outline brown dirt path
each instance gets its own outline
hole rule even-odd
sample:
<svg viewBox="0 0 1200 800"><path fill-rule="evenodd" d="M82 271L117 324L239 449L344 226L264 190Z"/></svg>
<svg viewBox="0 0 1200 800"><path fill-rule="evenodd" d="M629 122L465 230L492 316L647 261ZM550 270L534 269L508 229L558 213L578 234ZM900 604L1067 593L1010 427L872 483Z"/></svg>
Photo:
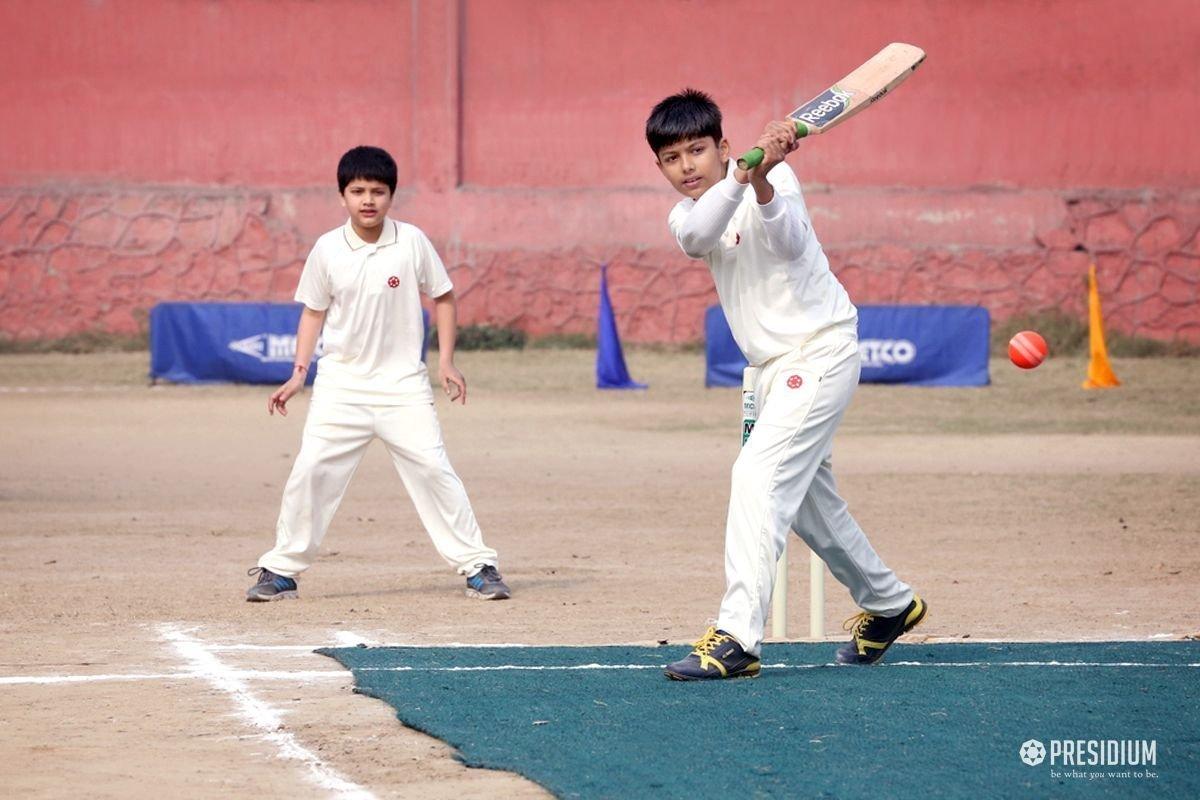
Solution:
<svg viewBox="0 0 1200 800"><path fill-rule="evenodd" d="M590 353L536 352L460 355L472 389L467 408L439 406L449 450L517 597L509 603L469 602L425 538L380 446L370 451L331 529L322 561L302 579L302 600L261 606L242 603L246 569L269 544L280 490L296 450L305 402L285 421L266 417L264 387L146 387L145 354L0 357L0 720L0 783L10 796L221 797L259 787L294 798L330 796L329 784L303 759L280 758L280 744L249 723L235 691L195 667L168 639L182 631L223 667L288 673L242 679L248 696L281 716L283 732L335 774L379 797L454 797L481 790L505 797L543 796L541 790L516 776L461 767L443 744L402 728L384 704L351 695L349 675L288 675L337 669L333 662L302 649L360 636L387 643L514 642L545 644L686 641L700 633L719 600L728 469L738 448L738 392L701 389L701 355L636 351L629 356L632 372L653 387L646 393L598 393L590 388ZM1200 574L1200 363L1192 359L1117 362L1125 388L1105 393L1081 392L1082 362L1054 360L1031 374L994 362L994 387L971 390L862 386L836 444L835 469L852 509L886 559L931 601L922 636L1029 639L1144 638L1198 633L1192 615ZM793 557L790 635L805 635L807 569ZM147 674L143 679L47 684L2 682L6 677ZM833 633L854 609L830 579L824 618ZM281 649L217 649L215 645L255 645Z"/></svg>

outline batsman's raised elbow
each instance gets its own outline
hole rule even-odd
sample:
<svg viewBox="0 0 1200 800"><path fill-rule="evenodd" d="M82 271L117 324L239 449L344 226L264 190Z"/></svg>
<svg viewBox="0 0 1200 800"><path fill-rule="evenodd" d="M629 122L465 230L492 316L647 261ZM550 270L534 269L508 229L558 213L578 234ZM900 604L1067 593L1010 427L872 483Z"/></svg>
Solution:
<svg viewBox="0 0 1200 800"><path fill-rule="evenodd" d="M715 245L709 245L709 244L681 238L678 242L683 253L690 258L699 260L705 258L712 250Z"/></svg>

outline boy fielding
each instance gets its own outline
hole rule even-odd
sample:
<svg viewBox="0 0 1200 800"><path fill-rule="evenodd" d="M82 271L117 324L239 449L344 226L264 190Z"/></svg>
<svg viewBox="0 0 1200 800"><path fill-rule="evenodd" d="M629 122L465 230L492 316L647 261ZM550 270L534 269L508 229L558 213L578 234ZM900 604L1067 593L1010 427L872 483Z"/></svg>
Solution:
<svg viewBox="0 0 1200 800"><path fill-rule="evenodd" d="M376 147L356 147L344 155L338 164L338 193L350 217L344 225L321 236L307 259L294 299L304 305L297 331L296 359L292 377L268 398L268 412L287 416L287 400L302 390L319 335L324 328L325 352L320 361L300 450L284 490L274 546L249 573L259 577L246 593L247 601L267 601L297 596L296 577L312 564L330 522L368 445L375 438L382 439L429 535L440 555L466 579L466 595L481 599L507 599L511 594L497 570L497 553L486 546L464 488L445 454L428 374L421 357L424 333L420 293L433 298L438 335L440 382L452 401L466 402L466 382L453 362L457 311L450 278L430 241L417 227L387 217L397 182L397 166L389 154Z"/></svg>
<svg viewBox="0 0 1200 800"><path fill-rule="evenodd" d="M730 147L722 132L720 110L705 93L689 90L662 100L650 113L645 132L662 174L684 197L669 214L669 228L686 255L707 262L733 335L752 366L757 367L758 422L734 464L725 543L726 589L716 626L709 629L688 656L666 667L666 676L679 680L755 677L760 671L759 656L778 558L791 528L817 553L864 611L852 620L852 642L837 652L839 663L873 664L899 636L919 623L927 613L925 603L883 563L837 493L830 462L833 435L859 381L857 311L832 271L813 230L796 176L783 160L797 145L795 126L789 120L768 123L756 145L765 153L760 165L745 171L730 163Z"/></svg>

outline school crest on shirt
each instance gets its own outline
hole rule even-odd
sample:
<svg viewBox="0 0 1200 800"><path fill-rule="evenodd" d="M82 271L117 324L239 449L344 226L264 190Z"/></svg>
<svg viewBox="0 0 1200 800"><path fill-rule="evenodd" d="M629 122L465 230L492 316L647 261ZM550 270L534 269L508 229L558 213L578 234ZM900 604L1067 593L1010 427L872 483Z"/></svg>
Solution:
<svg viewBox="0 0 1200 800"><path fill-rule="evenodd" d="M790 389L799 389L803 384L803 379L800 375L794 374L789 376L786 383Z"/></svg>
<svg viewBox="0 0 1200 800"><path fill-rule="evenodd" d="M395 276L390 276L387 281L389 287L393 288L397 288L400 284L399 278Z"/></svg>

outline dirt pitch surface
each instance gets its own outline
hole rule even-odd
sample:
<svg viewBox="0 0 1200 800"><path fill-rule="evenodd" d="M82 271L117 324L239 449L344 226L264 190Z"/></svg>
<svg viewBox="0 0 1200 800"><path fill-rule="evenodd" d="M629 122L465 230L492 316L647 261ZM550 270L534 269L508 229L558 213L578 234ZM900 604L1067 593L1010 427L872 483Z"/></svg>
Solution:
<svg viewBox="0 0 1200 800"><path fill-rule="evenodd" d="M252 605L243 602L247 570L271 543L281 488L296 453L307 397L284 420L265 415L266 387L146 386L147 354L0 357L0 649L0 783L7 797L225 797L235 793L293 797L540 797L544 791L514 775L465 768L437 741L401 727L385 704L351 694L350 676L310 648L358 642L424 644L513 642L551 645L690 641L715 614L723 585L722 539L729 469L739 446L739 391L703 389L700 354L636 351L628 355L632 373L652 386L648 392L604 393L592 390L592 354L578 350L459 355L471 389L466 408L439 405L447 446L516 597L485 604L463 597L461 581L436 557L380 444L372 447L337 516L318 564L300 580L301 600ZM852 510L886 560L930 601L932 612L919 635L940 639L1080 640L1196 636L1195 599L1200 593L1200 362L1190 360L1117 361L1122 389L1085 393L1081 360L1054 359L1030 373L993 361L993 386L981 390L862 386L835 443L835 471ZM807 635L807 566L793 554L790 635ZM856 610L830 578L824 618L832 633Z"/></svg>

